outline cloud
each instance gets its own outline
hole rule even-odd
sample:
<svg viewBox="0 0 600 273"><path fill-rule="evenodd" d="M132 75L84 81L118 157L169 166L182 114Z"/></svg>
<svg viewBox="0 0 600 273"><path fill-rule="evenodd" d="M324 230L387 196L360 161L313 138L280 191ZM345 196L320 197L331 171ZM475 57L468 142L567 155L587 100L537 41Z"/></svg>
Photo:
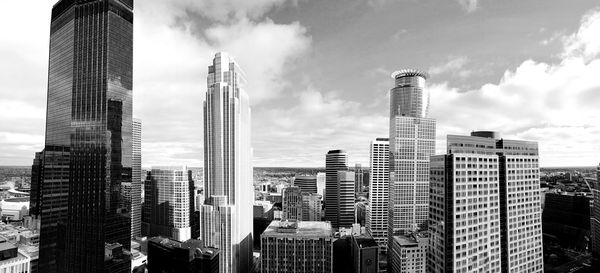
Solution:
<svg viewBox="0 0 600 273"><path fill-rule="evenodd" d="M449 57L449 60L447 62L430 67L428 71L433 76L447 73L452 75L456 75L464 78L470 75L472 71L464 68L469 61L468 57L462 56L456 57Z"/></svg>
<svg viewBox="0 0 600 273"><path fill-rule="evenodd" d="M478 4L479 0L457 0L460 5L461 5L463 9L469 13L476 11L478 8Z"/></svg>
<svg viewBox="0 0 600 273"><path fill-rule="evenodd" d="M598 48L600 37L591 35L600 22L599 12L595 12L585 16L578 32L566 38L563 58L558 63L548 63L526 60L514 69L506 71L499 83L490 83L473 90L463 90L453 87L448 83L431 84L430 88L432 95L431 115L438 120L438 143L444 143L446 134L468 134L470 130L498 130L507 138L533 140L539 142L543 166L559 166L564 164L579 165L595 165L599 159L600 145L596 140L600 130L597 122L600 118L600 64ZM438 145L438 153L443 153L445 147Z"/></svg>

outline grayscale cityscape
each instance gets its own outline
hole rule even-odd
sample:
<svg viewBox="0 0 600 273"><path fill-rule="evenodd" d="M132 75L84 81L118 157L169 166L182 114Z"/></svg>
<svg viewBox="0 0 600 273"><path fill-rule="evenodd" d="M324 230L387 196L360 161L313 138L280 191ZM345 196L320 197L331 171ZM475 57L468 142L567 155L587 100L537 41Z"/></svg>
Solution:
<svg viewBox="0 0 600 273"><path fill-rule="evenodd" d="M600 3L596 0L416 0L38 0L34 1L3 1L0 5L0 273L413 273L531 273L600 273Z"/></svg>

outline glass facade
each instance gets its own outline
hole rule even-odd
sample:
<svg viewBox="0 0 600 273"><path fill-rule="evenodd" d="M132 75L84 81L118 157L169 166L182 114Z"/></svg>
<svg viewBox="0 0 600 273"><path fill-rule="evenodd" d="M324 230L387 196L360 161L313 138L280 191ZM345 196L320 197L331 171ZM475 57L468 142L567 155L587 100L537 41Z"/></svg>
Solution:
<svg viewBox="0 0 600 273"><path fill-rule="evenodd" d="M131 221L130 208L123 205L122 183L131 183L132 171L132 113L133 1L111 0L82 1L72 0L61 0L53 7L51 28L46 138L44 158L41 207L40 267L51 272L127 272L130 268L130 260L123 250L130 247Z"/></svg>
<svg viewBox="0 0 600 273"><path fill-rule="evenodd" d="M348 171L348 157L346 152L342 150L330 150L326 156L326 179L324 203L325 213L325 220L330 221L333 228L336 229L340 227L339 218L339 211L340 189L337 177L338 171Z"/></svg>

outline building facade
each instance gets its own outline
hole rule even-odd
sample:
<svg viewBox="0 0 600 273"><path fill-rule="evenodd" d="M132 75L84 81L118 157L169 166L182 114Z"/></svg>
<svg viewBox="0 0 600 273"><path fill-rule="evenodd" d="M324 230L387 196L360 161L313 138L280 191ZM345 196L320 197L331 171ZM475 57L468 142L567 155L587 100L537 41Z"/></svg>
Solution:
<svg viewBox="0 0 600 273"><path fill-rule="evenodd" d="M193 181L191 178L191 172L185 167L154 167L147 176L145 184L145 195L144 212L142 224L142 234L145 236L164 236L179 241L185 241L191 239L191 231L193 210L190 210L190 195L193 194L190 190L190 184L193 188Z"/></svg>
<svg viewBox="0 0 600 273"><path fill-rule="evenodd" d="M330 150L326 156L326 180L324 201L325 215L325 219L331 222L332 227L336 229L340 227L339 218L339 212L340 188L338 182L338 171L348 171L348 156L346 152L342 150ZM352 178L352 183L354 183L354 178ZM343 179L347 180L349 179L345 178Z"/></svg>
<svg viewBox="0 0 600 273"><path fill-rule="evenodd" d="M372 237L368 236L352 236L351 242L351 246L354 272L359 273L372 273L379 272L379 247L376 241Z"/></svg>
<svg viewBox="0 0 600 273"><path fill-rule="evenodd" d="M130 208L121 207L121 184L131 182L132 170L132 88L133 44L133 0L60 0L52 8L50 35L46 132L40 214L41 214L40 265L46 272L126 272L131 270L130 261L124 254L112 251L117 245L130 249L131 225Z"/></svg>
<svg viewBox="0 0 600 273"><path fill-rule="evenodd" d="M325 194L326 182L326 173L320 172L316 174L317 184L317 193L321 195L324 199Z"/></svg>
<svg viewBox="0 0 600 273"><path fill-rule="evenodd" d="M192 239L182 242L161 237L155 237L148 240L148 249L147 266L148 272L175 273L219 273L219 250L211 248L204 248L201 241Z"/></svg>
<svg viewBox="0 0 600 273"><path fill-rule="evenodd" d="M142 127L142 123L140 119L135 119L134 117L132 125L132 171L131 194L131 237L141 236L142 200L142 183L141 170L142 158L141 149Z"/></svg>
<svg viewBox="0 0 600 273"><path fill-rule="evenodd" d="M355 191L356 193L360 193L362 192L363 182L364 178L363 180L364 173L361 164L355 164L354 173L355 171Z"/></svg>
<svg viewBox="0 0 600 273"><path fill-rule="evenodd" d="M204 102L204 182L205 204L201 208L200 215L201 219L200 236L206 246L220 249L220 272L225 273L240 272L245 273L252 270L253 210L254 195L253 186L251 143L251 116L249 98L244 89L245 83L245 76L240 67L231 56L221 52L216 54L212 64L208 68L207 87L206 98Z"/></svg>
<svg viewBox="0 0 600 273"><path fill-rule="evenodd" d="M387 237L388 221L388 199L389 177L389 139L385 138L378 138L370 143L370 164L371 168L369 176L370 183L369 192L369 203L367 207L366 218L366 232L370 235L377 241L382 250L387 250Z"/></svg>
<svg viewBox="0 0 600 273"><path fill-rule="evenodd" d="M593 199L591 213L590 225L591 231L591 243L592 263L592 267L597 270L600 270L600 163L597 168L596 175L596 181L594 181L592 189Z"/></svg>
<svg viewBox="0 0 600 273"><path fill-rule="evenodd" d="M348 171L337 171L337 185L338 189L337 200L337 228L351 228L355 221L355 191L354 187L355 183L355 173Z"/></svg>
<svg viewBox="0 0 600 273"><path fill-rule="evenodd" d="M424 229L428 218L429 194L429 161L435 150L435 135L436 127L435 120L428 117L429 97L428 92L425 88L425 82L428 76L426 73L415 70L402 70L391 74L395 81L395 87L390 90L390 132L389 139L390 159L389 163L390 173L390 180L388 206L388 237L401 234L406 234L416 230Z"/></svg>
<svg viewBox="0 0 600 273"><path fill-rule="evenodd" d="M322 216L321 203L321 196L317 194L313 193L308 193L302 192L302 221L321 221Z"/></svg>
<svg viewBox="0 0 600 273"><path fill-rule="evenodd" d="M282 220L302 220L303 210L303 203L302 192L299 187L288 187L283 190L283 196L282 209L283 211Z"/></svg>
<svg viewBox="0 0 600 273"><path fill-rule="evenodd" d="M387 265L391 270L392 273L402 273L406 272L417 273L427 273L427 257L429 242L429 238L423 234L417 233L404 236L403 235L393 236L393 240L391 243L389 254L391 263Z"/></svg>
<svg viewBox="0 0 600 273"><path fill-rule="evenodd" d="M332 273L333 242L332 229L330 224L326 222L311 222L307 221L303 222L291 221L273 221L261 235L261 273L282 273L286 272L303 273Z"/></svg>
<svg viewBox="0 0 600 273"><path fill-rule="evenodd" d="M292 185L300 188L302 192L311 193L317 193L317 177L315 176L298 176L294 178Z"/></svg>

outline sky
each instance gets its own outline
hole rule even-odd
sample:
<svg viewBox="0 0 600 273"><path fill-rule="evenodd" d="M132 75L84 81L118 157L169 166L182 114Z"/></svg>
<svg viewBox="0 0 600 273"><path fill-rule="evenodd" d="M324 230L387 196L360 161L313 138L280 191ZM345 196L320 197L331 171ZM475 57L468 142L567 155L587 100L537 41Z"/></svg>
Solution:
<svg viewBox="0 0 600 273"><path fill-rule="evenodd" d="M393 86L392 71L413 68L430 72L427 87L431 92L430 117L437 119L436 154L444 154L447 134L467 135L474 130L496 130L505 138L539 141L541 167L597 165L600 160L600 30L600 4L594 0L289 0L145 0L134 2L134 115L143 122L142 151L143 166L172 165L202 166L203 154L202 110L208 67L217 51L229 52L246 73L248 82L246 89L252 103L252 137L254 166L273 167L322 167L328 150L343 149L349 153L349 164L369 165L369 142L378 137L387 137L389 125L389 91ZM43 149L44 143L50 13L55 0L4 1L0 13L0 165L31 165L35 152Z"/></svg>

